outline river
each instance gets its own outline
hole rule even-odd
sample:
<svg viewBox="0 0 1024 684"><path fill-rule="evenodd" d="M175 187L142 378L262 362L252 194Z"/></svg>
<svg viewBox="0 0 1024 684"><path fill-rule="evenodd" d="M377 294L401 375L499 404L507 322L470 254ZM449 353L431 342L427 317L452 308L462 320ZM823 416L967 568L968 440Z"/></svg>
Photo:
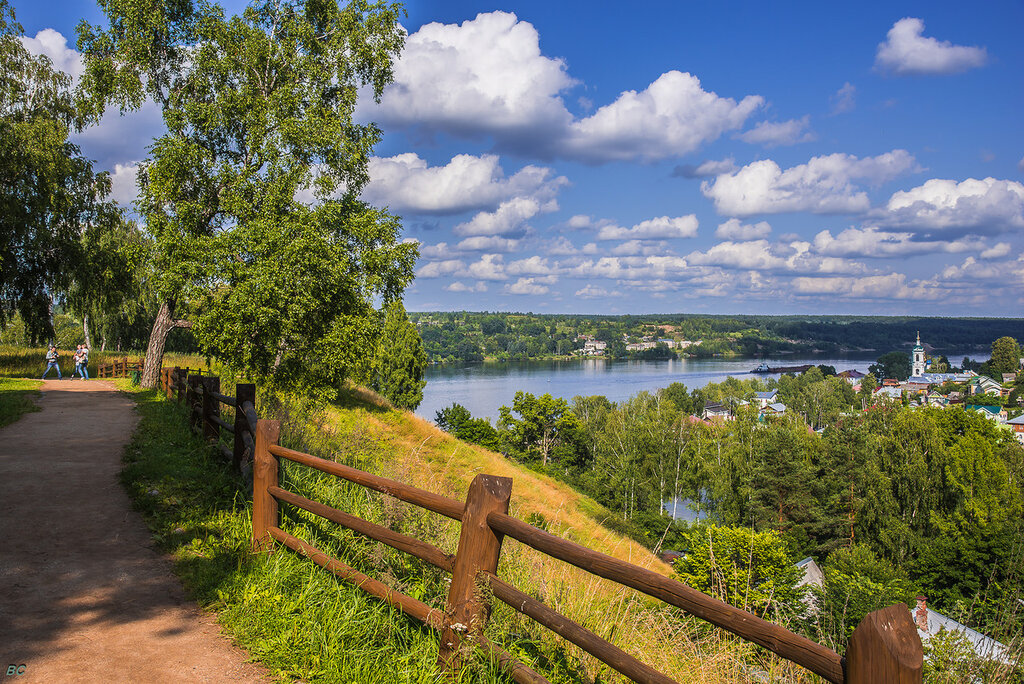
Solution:
<svg viewBox="0 0 1024 684"><path fill-rule="evenodd" d="M854 369L863 372L877 359L877 353L841 357L834 355L787 357L764 359L738 358L685 359L663 361L614 361L598 359L433 365L427 368L423 400L415 413L431 421L439 409L458 403L469 409L473 416L497 420L499 406L512 404L515 392L520 390L537 395L548 393L569 400L575 396L603 395L613 401L621 401L644 390L653 391L681 381L690 390L729 378L774 377L778 375L754 375L749 372L764 360L769 366L832 365L839 371Z"/></svg>

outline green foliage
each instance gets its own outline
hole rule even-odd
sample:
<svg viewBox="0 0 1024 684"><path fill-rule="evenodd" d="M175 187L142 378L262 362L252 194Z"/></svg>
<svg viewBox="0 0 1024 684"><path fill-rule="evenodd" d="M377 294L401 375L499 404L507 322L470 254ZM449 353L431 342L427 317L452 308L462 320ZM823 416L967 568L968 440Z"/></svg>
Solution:
<svg viewBox="0 0 1024 684"><path fill-rule="evenodd" d="M1016 339L1006 336L993 341L991 349L991 357L990 362L992 370L995 374L1010 373L1016 373L1020 371L1021 348Z"/></svg>
<svg viewBox="0 0 1024 684"><path fill-rule="evenodd" d="M425 382L423 375L427 360L419 335L407 316L401 301L396 300L386 307L382 334L376 354L374 388L386 397L397 407L410 410L415 409L422 400Z"/></svg>
<svg viewBox="0 0 1024 684"><path fill-rule="evenodd" d="M666 359L670 350L626 352L623 337L635 342L646 336L655 339L668 338L701 343L677 352L684 356L709 357L714 355L762 357L782 353L840 352L844 350L910 347L917 331L933 346L960 349L974 346L980 335L1013 335L1024 339L1024 326L1019 319L974 319L837 316L716 316L688 314L666 314L610 316L457 311L412 313L411 317L420 330L431 361L477 361L482 356L496 361L545 358L563 358L579 351L585 344L580 335L590 335L609 344L603 355L607 358L638 358L648 355ZM827 378L829 367L819 368Z"/></svg>
<svg viewBox="0 0 1024 684"><path fill-rule="evenodd" d="M0 0L0 181L0 324L4 324L13 312L19 312L32 345L53 337L51 315L54 301L72 285L84 254L79 236L89 225L116 222L120 216L113 205L102 200L111 190L108 174L94 174L91 163L68 138L81 124L71 96L71 77L55 69L47 56L32 56L20 42L22 28L17 22L7 0Z"/></svg>
<svg viewBox="0 0 1024 684"><path fill-rule="evenodd" d="M1007 668L994 661L979 657L975 651L971 642L962 631L941 629L923 641L924 657L924 680L932 684L959 684L967 682L1017 681L1006 677Z"/></svg>
<svg viewBox="0 0 1024 684"><path fill-rule="evenodd" d="M377 98L392 76L392 61L403 43L398 6L357 1L339 7L335 1L253 2L240 16L226 17L218 6L202 3L153 3L142 0L103 0L109 28L80 24L78 37L85 67L78 98L95 119L110 104L133 110L148 96L161 105L167 132L153 142L150 158L141 163L139 209L153 242L153 289L162 305L149 346L157 358L168 329L189 323L205 353L274 386L330 398L346 378L366 376L381 332L374 301L394 302L412 279L417 247L401 243L398 220L357 200L367 177L366 163L381 132L374 126L352 121L359 87L368 86Z"/></svg>
<svg viewBox="0 0 1024 684"><path fill-rule="evenodd" d="M500 407L498 426L503 447L512 455L523 462L538 462L545 467L551 462L562 467L576 466L583 454L580 431L581 425L578 417L570 410L567 401L547 394L536 397L528 392L516 391L511 409L506 406Z"/></svg>
<svg viewBox="0 0 1024 684"><path fill-rule="evenodd" d="M431 630L326 572L300 555L281 550L270 556L250 553L251 507L244 480L231 474L220 458L201 438L190 434L184 412L151 392L136 392L141 422L126 453L122 480L137 508L142 512L160 550L170 554L190 596L204 608L215 610L228 633L278 677L313 682L371 682L389 684L438 681L437 638ZM443 605L447 590L440 571L318 518L296 509L283 509L281 526L343 561L373 575L390 577L400 590L428 603ZM392 526L435 543L451 543L452 533L430 513L410 507L397 511L384 504L382 496L302 467L286 466L282 473L282 486L380 524ZM384 446L367 437L357 444L299 426L320 424L310 407L282 397L278 417L285 418L282 440L288 446L316 453L329 452L351 464L367 467L367 460L386 453ZM509 682L494 664L472 657L472 665L457 682ZM260 406L261 415L269 415L268 406Z"/></svg>
<svg viewBox="0 0 1024 684"><path fill-rule="evenodd" d="M911 373L912 367L910 358L908 353L897 351L893 351L885 354L878 358L876 364L872 364L869 368L869 372L879 378L894 378L898 380L903 381L909 378Z"/></svg>
<svg viewBox="0 0 1024 684"><path fill-rule="evenodd" d="M454 403L449 407L443 408L437 411L435 421L439 427L464 441L479 445L497 452L500 448L500 438L498 432L485 418L473 418L468 410L460 404Z"/></svg>
<svg viewBox="0 0 1024 684"><path fill-rule="evenodd" d="M855 628L868 613L898 603L913 605L915 590L905 573L879 557L869 547L857 545L850 548L839 548L831 553L823 565L824 582L821 589L814 591L819 613L817 618L822 627L822 640L826 639L842 648Z"/></svg>
<svg viewBox="0 0 1024 684"><path fill-rule="evenodd" d="M798 609L801 592L795 587L801 572L793 563L786 551L786 544L776 532L755 532L747 528L698 525L685 534L685 555L674 562L675 576L683 583L735 606L762 616L776 616L789 614Z"/></svg>

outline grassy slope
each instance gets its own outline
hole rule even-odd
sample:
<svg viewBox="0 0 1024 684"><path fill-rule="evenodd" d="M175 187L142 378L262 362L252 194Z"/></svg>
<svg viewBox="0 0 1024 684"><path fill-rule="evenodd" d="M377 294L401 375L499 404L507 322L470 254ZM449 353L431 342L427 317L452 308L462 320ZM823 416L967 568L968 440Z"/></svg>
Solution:
<svg viewBox="0 0 1024 684"><path fill-rule="evenodd" d="M310 562L282 549L269 556L250 554L251 500L242 479L232 475L202 442L189 433L180 407L122 381L118 383L137 400L142 422L125 456L124 484L150 526L160 547L172 555L189 593L206 609L214 610L230 634L281 678L329 682L437 682L437 638L432 632L337 580ZM488 451L459 442L412 415L383 408L365 393L354 392L339 406L324 412L311 411L296 402L260 407L260 414L282 418L282 444L461 498L476 472L514 477L512 514L546 522L550 530L594 548L666 573L668 568L638 545L602 528L593 518L602 514L600 507L561 484L522 468ZM673 610L657 607L645 598L536 553L511 540L505 541L499 575L682 682L748 682L752 669L766 671L771 681L792 680L799 671ZM443 607L448 578L429 566L301 512L282 507L282 527L366 573L436 607ZM453 553L457 544L458 524L394 500L289 463L283 469L283 487L417 537ZM487 635L556 682L619 681L612 671L500 604L496 605ZM508 680L492 665L477 657L460 682L503 682Z"/></svg>
<svg viewBox="0 0 1024 684"><path fill-rule="evenodd" d="M325 425L344 441L374 445L376 471L426 489L462 499L474 475L484 473L514 478L511 514L588 547L666 575L672 570L643 546L602 526L599 521L611 515L605 508L565 484L528 469L486 449L460 441L411 413L382 410L382 400L363 390L330 412ZM806 675L804 670L760 653L720 631L707 629L704 625L639 594L542 555L512 540L505 540L499 574L527 592L540 597L552 607L681 682L746 681L750 674L751 656L756 670L769 671L774 682L781 679L800 680ZM492 636L514 650L507 638L516 636L504 626L514 622L522 630L524 622L501 605L497 612ZM569 644L565 652L591 676L610 677L607 668ZM541 628L527 630L532 639L548 639Z"/></svg>
<svg viewBox="0 0 1024 684"><path fill-rule="evenodd" d="M38 387L42 384L37 380L14 380L0 377L0 428L8 425L18 420L24 413L41 411L35 402L39 395Z"/></svg>

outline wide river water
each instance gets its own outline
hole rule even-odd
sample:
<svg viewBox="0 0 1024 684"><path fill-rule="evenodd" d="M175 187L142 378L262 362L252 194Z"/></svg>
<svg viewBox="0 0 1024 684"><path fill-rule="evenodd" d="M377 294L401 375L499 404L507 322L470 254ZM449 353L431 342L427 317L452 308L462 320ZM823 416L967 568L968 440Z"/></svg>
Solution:
<svg viewBox="0 0 1024 684"><path fill-rule="evenodd" d="M839 372L853 368L864 373L879 355L875 352L862 355L781 357L768 359L733 358L687 359L664 361L613 361L598 359L433 365L427 368L423 400L415 413L431 421L439 409L458 403L469 409L473 416L497 420L499 406L512 404L515 392L520 390L537 395L548 394L570 400L575 396L603 395L612 401L624 400L644 390L652 391L680 381L690 389L724 381L729 376L741 378L762 377L779 377L775 375L754 375L749 372L763 361L770 366L831 365Z"/></svg>

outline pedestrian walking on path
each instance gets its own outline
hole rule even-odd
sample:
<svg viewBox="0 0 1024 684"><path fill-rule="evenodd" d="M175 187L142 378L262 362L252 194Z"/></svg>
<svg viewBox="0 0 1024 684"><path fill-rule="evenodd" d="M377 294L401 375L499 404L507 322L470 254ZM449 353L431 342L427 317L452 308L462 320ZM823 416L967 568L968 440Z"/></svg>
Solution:
<svg viewBox="0 0 1024 684"><path fill-rule="evenodd" d="M41 412L29 413L0 430L0 477L4 494L0 512L0 530L4 531L0 552L0 663L18 667L17 684L45 682L271 682L261 667L248 662L247 654L221 635L215 620L188 601L167 557L154 550L149 531L118 481L122 455L137 422L133 402L107 382L61 383L51 380L42 384Z"/></svg>

